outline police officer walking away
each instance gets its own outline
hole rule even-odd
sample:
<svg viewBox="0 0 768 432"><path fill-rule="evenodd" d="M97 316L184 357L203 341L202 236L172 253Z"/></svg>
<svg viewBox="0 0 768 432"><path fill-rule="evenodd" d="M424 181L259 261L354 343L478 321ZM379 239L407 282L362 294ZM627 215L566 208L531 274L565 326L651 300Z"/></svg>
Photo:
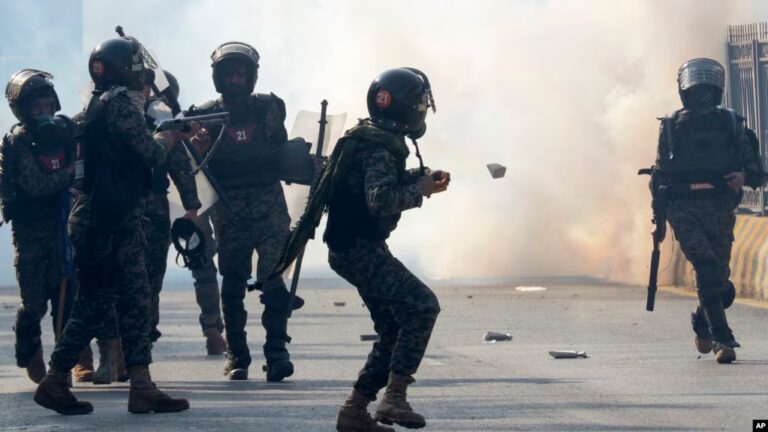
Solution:
<svg viewBox="0 0 768 432"><path fill-rule="evenodd" d="M73 367L81 350L96 335L108 339L118 338L114 323L118 322L130 384L128 411L135 413L182 411L189 408L188 400L171 398L159 390L151 380L148 366L151 362L150 323L150 293L144 259L146 246L142 228L142 218L145 212L146 198L152 179L151 168L161 164L173 144L173 135L166 133L152 135L146 125L143 115L144 98L141 92L144 76L144 61L138 43L122 38L106 40L94 49L89 60L89 71L96 88L86 111L82 152L83 163L82 192L77 198L68 223L75 249L77 269L81 285L68 323L51 357L49 371L36 390L34 399L39 405L65 415L86 414L94 410L90 402L78 401L67 386L68 371Z"/></svg>
<svg viewBox="0 0 768 432"><path fill-rule="evenodd" d="M198 106L191 107L187 115L200 115L229 111L229 121L214 151L209 137L219 136L220 128L214 128L195 137L201 153L216 151L210 158L210 171L226 195L229 205L220 200L214 205L211 216L218 245L218 262L222 280L221 297L228 351L224 373L231 380L247 380L251 358L246 338L247 311L244 306L247 282L252 272L251 260L254 250L258 253L257 278L262 281L275 266L289 233L290 220L282 187L275 170L275 153L287 142L287 133L284 126L285 108L283 101L273 94L252 94L258 77L259 54L252 46L241 42L227 42L216 48L211 57L214 86L221 97ZM294 369L286 347L287 339L285 318L289 295L282 278L275 278L264 283L260 299L263 304L262 323L267 334L263 349L267 364L265 369L267 381L279 381L293 374ZM303 304L298 298L296 309Z"/></svg>
<svg viewBox="0 0 768 432"><path fill-rule="evenodd" d="M3 139L0 167L3 219L12 223L13 241L16 253L15 264L22 302L17 314L15 326L16 341L15 352L18 366L27 369L28 377L39 384L46 372L42 348L40 321L45 314L50 299L54 333L58 336L69 314L76 285L73 269L67 269L67 262L71 262L71 249L66 230L66 224L71 204L70 186L74 177L74 142L75 124L65 116L54 114L62 108L51 81L52 75L39 70L25 69L13 75L7 85L6 94L11 110L19 121ZM77 368L79 381L88 381L93 375L92 352L86 345Z"/></svg>
<svg viewBox="0 0 768 432"><path fill-rule="evenodd" d="M744 119L733 111L720 108L725 82L725 70L715 59L697 58L683 64L678 73L678 85L683 108L662 119L658 144L658 151L652 179L653 200L667 199L666 216L685 256L694 266L699 304L691 314L696 346L700 353L715 352L717 363L732 363L736 358L735 348L740 347L727 323L725 309L731 305L735 297L735 288L729 280L730 270L729 265L735 225L735 211L742 197L742 185L758 188L765 183L766 176L760 159L757 140L753 132L745 126ZM664 232L653 232L659 241L664 239Z"/></svg>
<svg viewBox="0 0 768 432"><path fill-rule="evenodd" d="M395 228L403 211L421 206L424 197L447 190L451 175L442 171L430 171L423 167L411 170L405 168L409 150L405 141L406 135L414 141L425 133L427 109L434 106L429 80L424 73L412 68L399 68L386 71L373 81L368 91L367 102L370 117L346 133L336 146L344 146L338 160L348 162L335 168L333 190L329 202L329 214L324 239L329 248L329 263L333 270L356 287L370 313L380 340L375 343L349 397L339 410L336 427L339 432L364 431L394 431L388 427L378 425L366 409L383 387L387 389L376 410L377 419L386 425L395 423L408 428L425 427L425 418L412 410L406 399L406 389L411 383L426 350L440 307L435 294L391 254L385 241Z"/></svg>

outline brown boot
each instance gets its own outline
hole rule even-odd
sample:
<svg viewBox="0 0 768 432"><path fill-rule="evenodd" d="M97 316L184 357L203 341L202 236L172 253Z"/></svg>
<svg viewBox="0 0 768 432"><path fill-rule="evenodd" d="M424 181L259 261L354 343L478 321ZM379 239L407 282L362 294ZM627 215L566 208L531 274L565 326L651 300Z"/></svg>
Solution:
<svg viewBox="0 0 768 432"><path fill-rule="evenodd" d="M370 415L367 408L371 400L354 390L338 411L336 429L339 432L394 432L395 429L380 425Z"/></svg>
<svg viewBox="0 0 768 432"><path fill-rule="evenodd" d="M62 415L79 415L91 413L94 407L88 402L84 401L78 401L69 389L67 381L69 376L69 371L60 372L52 368L43 379L38 386L34 395L34 401L38 404L48 409L53 410Z"/></svg>
<svg viewBox="0 0 768 432"><path fill-rule="evenodd" d="M224 354L227 349L227 345L226 341L219 330L214 328L204 329L203 333L206 339L206 346L207 354L213 356L219 356Z"/></svg>
<svg viewBox="0 0 768 432"><path fill-rule="evenodd" d="M725 343L715 342L714 345L715 358L717 363L724 364L730 364L736 360L736 355L735 348L740 346L737 342L733 341L734 342Z"/></svg>
<svg viewBox="0 0 768 432"><path fill-rule="evenodd" d="M81 353L80 358L73 370L74 379L78 382L89 382L93 381L94 372L93 363L93 353L89 344Z"/></svg>
<svg viewBox="0 0 768 432"><path fill-rule="evenodd" d="M116 339L110 339L108 340L97 340L97 344L99 348L99 366L94 375L92 380L94 385L108 385L117 379L116 361L117 351L119 341Z"/></svg>
<svg viewBox="0 0 768 432"><path fill-rule="evenodd" d="M40 345L38 349L27 365L26 369L28 377L35 383L39 385L46 375L46 367L43 355L42 345Z"/></svg>
<svg viewBox="0 0 768 432"><path fill-rule="evenodd" d="M389 381L384 395L377 407L376 412L377 421L389 425L394 423L407 428L423 428L426 424L424 417L419 414L414 412L406 400L406 392L408 385L415 381L411 376L405 375L399 375L391 371L389 377Z"/></svg>
<svg viewBox="0 0 768 432"><path fill-rule="evenodd" d="M128 368L131 383L129 395L128 411L132 413L150 413L177 412L189 409L189 402L185 399L173 399L158 389L151 379L148 366L132 366Z"/></svg>

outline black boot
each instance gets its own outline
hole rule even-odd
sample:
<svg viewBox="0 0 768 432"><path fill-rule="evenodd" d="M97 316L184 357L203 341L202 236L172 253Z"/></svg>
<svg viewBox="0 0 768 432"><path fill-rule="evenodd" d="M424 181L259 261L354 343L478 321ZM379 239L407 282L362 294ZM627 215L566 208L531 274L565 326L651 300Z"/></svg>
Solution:
<svg viewBox="0 0 768 432"><path fill-rule="evenodd" d="M706 354L712 351L714 339L710 330L708 322L701 306L697 306L691 314L691 319L693 330L695 334L695 345L698 351L702 354Z"/></svg>

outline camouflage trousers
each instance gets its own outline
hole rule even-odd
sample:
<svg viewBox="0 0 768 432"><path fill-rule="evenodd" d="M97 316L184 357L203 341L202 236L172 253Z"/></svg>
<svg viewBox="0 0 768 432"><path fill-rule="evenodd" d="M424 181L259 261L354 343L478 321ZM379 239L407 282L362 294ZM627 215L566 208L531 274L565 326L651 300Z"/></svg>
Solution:
<svg viewBox="0 0 768 432"><path fill-rule="evenodd" d="M725 321L724 309L728 301L731 285L729 281L731 252L734 239L733 233L736 219L734 210L738 202L736 194L706 199L680 199L671 201L668 206L667 217L686 259L693 265L696 277L697 291L701 308L710 311L712 321L717 314ZM720 328L713 329L714 335L720 334L720 339L732 340L731 332L724 323L720 323ZM713 327L717 327L716 322L711 322Z"/></svg>
<svg viewBox="0 0 768 432"><path fill-rule="evenodd" d="M147 241L147 246L145 258L148 278L152 298L151 307L150 340L154 343L162 335L158 328L160 317L159 308L160 296L167 267L168 252L171 244L170 229L171 225L169 203L166 194L151 194L148 201L147 210L143 222L143 227ZM213 243L209 263L206 267L213 267L213 281L205 279L212 272L203 270L201 278L203 283L196 278L195 291L197 302L201 309L200 322L204 330L209 327L220 328L221 324L219 300L219 290L212 258L215 253L215 244L212 239L206 238L206 245ZM212 230L208 227L208 234Z"/></svg>
<svg viewBox="0 0 768 432"><path fill-rule="evenodd" d="M62 231L57 221L42 221L29 223L12 221L12 234L15 253L14 264L21 297L21 306L18 310L14 329L16 337L16 355L18 367L26 367L38 348L41 331L40 323L48 309L48 304L50 300L52 322L55 333L60 300L64 301L62 318L62 327L66 324L72 304L74 293L77 289L77 281L74 276L67 278L65 289L61 291L63 270L62 251L60 242Z"/></svg>
<svg viewBox="0 0 768 432"><path fill-rule="evenodd" d="M51 366L59 370L70 370L76 363L83 348L95 337L105 340L121 337L126 367L138 365L148 365L152 362L151 353L151 344L149 339L151 299L144 258L146 246L146 241L140 224L125 225L115 230L105 231L95 226L74 222L70 219L70 234L75 248L77 269L80 287L76 296L70 319L51 357Z"/></svg>
<svg viewBox="0 0 768 432"><path fill-rule="evenodd" d="M416 372L425 353L435 322L440 311L438 299L432 291L392 255L384 242L369 242L358 238L356 247L343 253L329 252L329 264L333 270L356 287L370 313L379 341L375 343L354 386L357 391L374 400L379 390L387 385L389 371L402 375L412 375Z"/></svg>
<svg viewBox="0 0 768 432"><path fill-rule="evenodd" d="M210 219L210 212L206 211L205 213L198 215L196 223L203 233L206 247L206 262L204 266L200 268L191 270L192 276L194 280L196 299L201 311L200 318L199 316L201 326L204 332L208 329L214 329L219 332L223 331L223 324L221 316L220 297L219 286L217 277L218 273L214 260L218 248L216 239L213 234L213 230Z"/></svg>
<svg viewBox="0 0 768 432"><path fill-rule="evenodd" d="M222 281L221 299L227 340L230 353L236 367L245 368L252 362L247 344L245 328L247 319L247 312L244 306L247 284L252 272L252 258L254 250L258 253L257 278L262 281L275 267L289 234L290 219L281 185L277 183L266 187L230 192L226 195L230 203L229 209L220 202L216 204L212 217L215 233L218 243L218 260ZM264 308L261 319L266 332L266 339L263 348L267 363L290 358L286 346L286 313L288 292L282 279L276 278L264 285L260 298Z"/></svg>

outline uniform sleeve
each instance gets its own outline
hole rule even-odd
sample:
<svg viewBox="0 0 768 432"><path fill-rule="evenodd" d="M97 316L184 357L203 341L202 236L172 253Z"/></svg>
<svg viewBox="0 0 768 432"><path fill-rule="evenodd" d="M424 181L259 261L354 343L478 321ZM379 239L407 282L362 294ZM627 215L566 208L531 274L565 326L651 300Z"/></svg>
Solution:
<svg viewBox="0 0 768 432"><path fill-rule="evenodd" d="M173 146L167 157L167 164L168 172L172 180L179 192L184 210L200 209L202 206L198 198L196 184L191 165L184 149L180 146Z"/></svg>
<svg viewBox="0 0 768 432"><path fill-rule="evenodd" d="M423 198L419 187L415 184L407 185L398 184L398 175L394 156L384 149L376 149L362 154L363 159L364 179L364 191L369 212L374 216L380 217L393 215L409 209L421 206Z"/></svg>
<svg viewBox="0 0 768 432"><path fill-rule="evenodd" d="M135 107L126 95L116 95L107 105L107 123L110 133L122 142L126 143L131 149L141 156L144 162L148 167L153 168L161 164L164 160L172 144L161 138L154 139L146 124L143 114Z"/></svg>
<svg viewBox="0 0 768 432"><path fill-rule="evenodd" d="M284 102L279 98L273 95L273 99L266 116L267 137L269 141L275 148L283 146L287 141L287 131L284 124L285 122L286 115Z"/></svg>
<svg viewBox="0 0 768 432"><path fill-rule="evenodd" d="M755 189L765 184L768 177L766 174L764 164L760 155L758 139L754 131L742 125L738 128L737 135L738 149L740 158L742 162L742 168L745 174L745 184Z"/></svg>
<svg viewBox="0 0 768 432"><path fill-rule="evenodd" d="M32 197L52 194L68 188L72 182L72 176L64 168L53 172L46 172L40 164L34 158L31 152L26 148L21 148L18 152L18 157L19 187Z"/></svg>

